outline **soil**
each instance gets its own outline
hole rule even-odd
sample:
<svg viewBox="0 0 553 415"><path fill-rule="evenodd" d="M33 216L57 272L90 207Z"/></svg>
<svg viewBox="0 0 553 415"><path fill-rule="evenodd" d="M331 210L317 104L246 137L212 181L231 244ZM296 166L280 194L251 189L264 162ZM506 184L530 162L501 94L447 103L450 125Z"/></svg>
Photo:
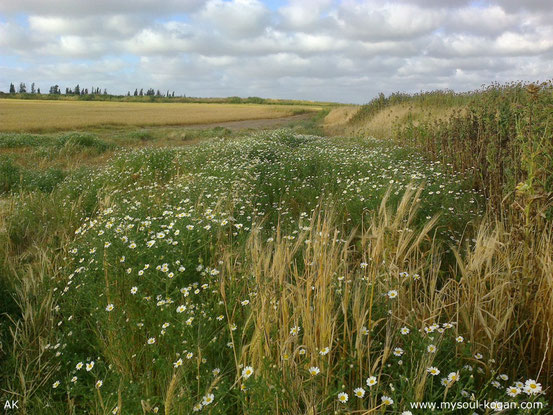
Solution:
<svg viewBox="0 0 553 415"><path fill-rule="evenodd" d="M215 123L203 124L198 124L182 127L186 129L208 129L216 127L220 127L227 128L234 131L249 129L271 129L285 126L295 122L306 120L313 117L315 113L308 113L297 115L278 118L246 120Z"/></svg>

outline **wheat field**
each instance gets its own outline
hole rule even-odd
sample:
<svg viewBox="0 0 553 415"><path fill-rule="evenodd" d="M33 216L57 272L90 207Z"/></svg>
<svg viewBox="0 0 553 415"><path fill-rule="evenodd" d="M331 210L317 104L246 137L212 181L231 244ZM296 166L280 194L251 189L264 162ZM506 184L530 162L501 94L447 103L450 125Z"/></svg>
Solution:
<svg viewBox="0 0 553 415"><path fill-rule="evenodd" d="M103 125L142 126L179 125L191 125L257 119L279 118L307 111L318 111L321 107L301 106L245 104L216 104L176 103L141 103L94 101L55 101L0 99L0 131L20 131L33 132L54 131L93 127Z"/></svg>

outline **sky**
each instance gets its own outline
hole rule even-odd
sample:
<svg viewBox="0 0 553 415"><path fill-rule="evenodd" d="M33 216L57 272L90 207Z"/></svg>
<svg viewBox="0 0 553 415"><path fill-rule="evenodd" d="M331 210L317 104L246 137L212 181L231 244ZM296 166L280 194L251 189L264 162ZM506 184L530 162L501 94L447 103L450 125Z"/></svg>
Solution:
<svg viewBox="0 0 553 415"><path fill-rule="evenodd" d="M137 88L151 88L199 97L252 96L359 103L367 102L379 93L428 91L435 89L472 90L493 82L526 81L544 81L553 78L553 0L494 0L483 1L447 0L132 0L0 0L0 91L8 91L10 83L34 83L44 92L52 85L105 88L111 93L124 94Z"/></svg>

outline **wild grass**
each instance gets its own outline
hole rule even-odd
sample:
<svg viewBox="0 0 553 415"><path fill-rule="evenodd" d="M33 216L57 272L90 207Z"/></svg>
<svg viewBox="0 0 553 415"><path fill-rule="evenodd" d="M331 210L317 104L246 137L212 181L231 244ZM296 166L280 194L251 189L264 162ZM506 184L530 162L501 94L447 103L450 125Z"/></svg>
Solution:
<svg viewBox="0 0 553 415"><path fill-rule="evenodd" d="M387 137L412 148L418 148L433 159L452 166L457 171L472 171L476 186L484 192L498 214L509 212L505 217L518 217L517 221L527 228L535 224L542 226L544 217L551 221L553 200L552 129L553 117L550 110L553 103L553 98L551 82L532 84L520 83L493 84L481 90L460 94L440 91L416 95L394 94L389 97L381 96L360 109L350 123L348 131Z"/></svg>
<svg viewBox="0 0 553 415"><path fill-rule="evenodd" d="M20 400L23 413L192 413L196 410L213 414L400 413L410 409L410 402L479 399L507 401L543 401L543 396L528 387L537 379L545 391L552 373L550 348L552 229L544 229L531 251L484 211L484 198L471 188L470 176L449 173L449 168L382 140L329 138L298 134L288 130L234 138L222 137L184 148L144 148L120 150L105 167L75 171L50 192L20 191L4 206L0 231L3 284L15 296L4 331L2 373L2 389Z"/></svg>
<svg viewBox="0 0 553 415"><path fill-rule="evenodd" d="M89 128L102 125L119 126L131 125L138 126L189 125L242 120L273 118L283 117L296 114L300 111L319 111L320 107L308 105L303 107L295 105L286 106L282 105L243 104L143 103L95 101L65 101L0 99L0 105L3 115L0 131L35 132L43 132Z"/></svg>
<svg viewBox="0 0 553 415"><path fill-rule="evenodd" d="M474 250L458 255L458 272L462 275L463 297L457 300L466 304L461 314L466 329L474 336L488 337L487 347L495 354L513 362L532 362L535 371L543 373L551 370L551 281L549 265L551 261L551 231L553 214L552 159L552 92L551 81L539 84L517 83L491 85L480 90L464 94L436 92L411 96L403 94L387 97L381 96L363 107L346 128L347 132L385 137L400 145L418 149L432 159L457 171L465 171L488 199L489 214L479 231ZM517 349L519 357L513 360L511 353Z"/></svg>
<svg viewBox="0 0 553 415"><path fill-rule="evenodd" d="M360 107L351 105L352 106L339 106L331 109L328 113L324 118L323 123L324 133L331 135L337 131L342 131L344 127L358 111Z"/></svg>

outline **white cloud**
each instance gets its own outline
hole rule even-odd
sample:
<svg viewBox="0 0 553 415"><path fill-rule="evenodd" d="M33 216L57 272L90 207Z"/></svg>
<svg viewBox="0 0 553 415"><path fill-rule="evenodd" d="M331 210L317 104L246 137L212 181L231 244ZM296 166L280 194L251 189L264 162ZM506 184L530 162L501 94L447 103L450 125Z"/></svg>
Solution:
<svg viewBox="0 0 553 415"><path fill-rule="evenodd" d="M332 4L332 0L290 0L288 4L280 8L279 13L282 18L281 24L286 27L298 30L304 30L313 26L314 25L325 24L327 19L320 19L324 13L328 13Z"/></svg>
<svg viewBox="0 0 553 415"><path fill-rule="evenodd" d="M37 82L44 89L55 83L98 85L120 93L139 88L169 89L197 96L250 95L365 102L378 92L411 91L436 88L470 89L489 82L551 77L553 56L553 13L548 0L474 2L467 0L289 0L279 7L270 7L261 0L137 0L132 2L120 0L20 0L16 1L0 0L0 89L5 89L12 82Z"/></svg>
<svg viewBox="0 0 553 415"><path fill-rule="evenodd" d="M454 13L449 13L446 29L451 32L467 32L474 34L492 36L503 33L503 31L511 29L521 24L521 16L507 13L504 9L496 5L484 8L466 7L461 9Z"/></svg>
<svg viewBox="0 0 553 415"><path fill-rule="evenodd" d="M201 23L209 26L225 35L241 38L249 38L261 34L269 24L270 18L269 10L260 2L256 0L234 0L230 1L216 0L210 0L199 13L198 16Z"/></svg>
<svg viewBox="0 0 553 415"><path fill-rule="evenodd" d="M200 0L135 0L131 1L125 0L2 0L0 3L0 13L18 13L37 14L49 16L73 16L96 15L125 14L143 14L156 16L161 14L184 13L191 12L200 7L206 1Z"/></svg>
<svg viewBox="0 0 553 415"><path fill-rule="evenodd" d="M361 2L351 0L343 2L338 10L337 19L341 32L347 34L354 39L374 41L405 39L417 37L430 33L439 28L444 16L444 11L424 9L408 4L397 4L372 1Z"/></svg>

